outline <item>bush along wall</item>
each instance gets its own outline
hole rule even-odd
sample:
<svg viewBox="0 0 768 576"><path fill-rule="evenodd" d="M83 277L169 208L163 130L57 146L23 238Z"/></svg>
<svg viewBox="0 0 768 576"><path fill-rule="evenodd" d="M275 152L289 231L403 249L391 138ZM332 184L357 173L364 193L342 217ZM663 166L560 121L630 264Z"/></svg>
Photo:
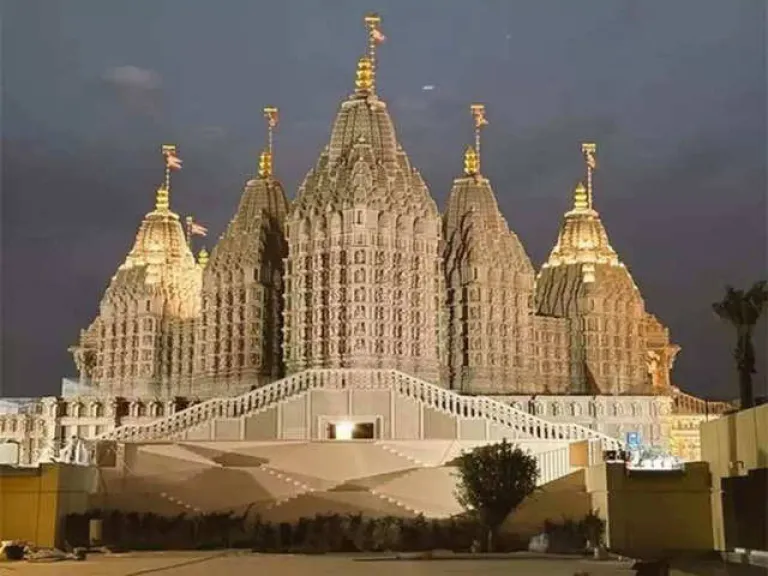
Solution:
<svg viewBox="0 0 768 576"><path fill-rule="evenodd" d="M324 553L329 552L388 551L421 551L442 549L460 552L469 551L481 534L479 527L471 518L459 517L443 520L430 520L420 516L408 519L392 517L368 518L361 515L319 515L292 523L269 523L247 514L213 513L191 516L183 514L173 517L112 511L93 510L83 514L69 514L64 521L65 540L71 546L88 546L89 521L94 517L103 520L102 532L103 544L114 548L136 550L245 548L260 552Z"/></svg>
<svg viewBox="0 0 768 576"><path fill-rule="evenodd" d="M605 522L593 511L580 520L565 518L560 522L545 521L543 531L548 536L548 551L558 553L582 553L602 544L605 532Z"/></svg>

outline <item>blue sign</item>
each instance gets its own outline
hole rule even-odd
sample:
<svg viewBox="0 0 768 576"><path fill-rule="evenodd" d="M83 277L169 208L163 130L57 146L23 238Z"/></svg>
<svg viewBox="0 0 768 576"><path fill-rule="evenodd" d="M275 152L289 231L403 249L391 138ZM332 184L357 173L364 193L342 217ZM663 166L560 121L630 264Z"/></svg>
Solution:
<svg viewBox="0 0 768 576"><path fill-rule="evenodd" d="M640 449L641 445L641 440L640 433L636 431L626 433L626 441L627 445L630 450L636 450Z"/></svg>

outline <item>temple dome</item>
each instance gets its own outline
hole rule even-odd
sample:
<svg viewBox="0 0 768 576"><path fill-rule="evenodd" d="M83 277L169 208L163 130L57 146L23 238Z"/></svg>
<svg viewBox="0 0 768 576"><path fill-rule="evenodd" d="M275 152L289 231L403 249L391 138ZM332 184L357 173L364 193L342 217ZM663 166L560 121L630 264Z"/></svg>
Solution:
<svg viewBox="0 0 768 576"><path fill-rule="evenodd" d="M210 262L211 268L216 268L225 261L234 266L247 263L255 265L260 256L260 250L270 231L278 233L288 210L288 204L282 184L269 172L249 180L246 184L236 212L213 251Z"/></svg>
<svg viewBox="0 0 768 576"><path fill-rule="evenodd" d="M179 216L167 209L155 210L147 214L141 224L132 248L119 269L123 270L151 264L163 264L175 261L182 261L187 260L194 263L194 258L187 245L186 240Z"/></svg>
<svg viewBox="0 0 768 576"><path fill-rule="evenodd" d="M193 316L199 310L198 295L201 278L201 272L188 245L179 216L168 208L168 191L161 187L157 194L156 208L145 216L140 226L132 248L112 279L104 297L103 303L153 296L160 296L166 299L165 309L171 316L186 317Z"/></svg>
<svg viewBox="0 0 768 576"><path fill-rule="evenodd" d="M386 105L367 87L358 83L358 90L342 103L333 125L329 145L322 151L315 167L308 173L300 187L292 212L295 217L302 217L317 213L336 211L363 205L370 209L406 213L415 217L438 217L437 207L419 173L411 165L407 156L397 141L395 130Z"/></svg>
<svg viewBox="0 0 768 576"><path fill-rule="evenodd" d="M538 312L547 315L568 315L575 312L578 302L578 296L588 289L593 295L619 296L624 293L624 298L639 302L642 307L642 299L632 276L611 245L606 231L598 213L592 206L591 195L580 182L574 190L574 206L565 215L559 231L557 241L537 277L536 286Z"/></svg>
<svg viewBox="0 0 768 576"><path fill-rule="evenodd" d="M544 267L549 267L567 264L607 264L613 266L623 266L617 254L610 243L605 229L600 219L599 214L581 198L587 194L584 186L580 183L576 188L574 194L574 208L566 213L558 235L558 239Z"/></svg>
<svg viewBox="0 0 768 576"><path fill-rule="evenodd" d="M454 180L444 218L443 232L448 248L447 252L451 253L451 246L457 244L456 256L461 259L466 257L474 262L504 262L505 266L511 265L515 271L533 275L534 271L532 263L517 235L510 229L506 220L501 213L489 180L479 175L468 175Z"/></svg>

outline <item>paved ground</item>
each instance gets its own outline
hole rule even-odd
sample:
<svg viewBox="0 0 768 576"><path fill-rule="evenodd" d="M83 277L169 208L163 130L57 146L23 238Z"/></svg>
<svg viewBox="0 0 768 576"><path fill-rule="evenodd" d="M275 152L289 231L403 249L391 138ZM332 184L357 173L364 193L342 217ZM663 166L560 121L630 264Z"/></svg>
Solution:
<svg viewBox="0 0 768 576"><path fill-rule="evenodd" d="M601 562L571 558L536 558L523 554L501 559L409 561L367 561L347 556L317 556L263 555L235 552L225 553L164 552L160 553L138 553L105 556L91 555L85 562L27 563L0 563L0 576L141 576L145 575L172 576L231 576L259 574L273 576L352 576L356 575L375 576L388 576L395 572L400 576L476 575L481 576L509 575L524 576L572 576L577 572L586 572L593 576L630 576L634 573L629 564L611 561ZM711 570L683 571L673 570L672 576L699 574L706 576L733 574L720 566Z"/></svg>

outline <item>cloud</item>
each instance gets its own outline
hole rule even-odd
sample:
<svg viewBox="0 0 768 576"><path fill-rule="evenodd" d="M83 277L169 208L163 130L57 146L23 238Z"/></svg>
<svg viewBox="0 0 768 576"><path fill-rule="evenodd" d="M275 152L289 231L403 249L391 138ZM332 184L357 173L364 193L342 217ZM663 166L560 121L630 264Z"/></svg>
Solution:
<svg viewBox="0 0 768 576"><path fill-rule="evenodd" d="M155 71L130 65L112 68L105 71L102 77L104 81L118 88L143 91L151 91L158 90L161 86L162 80L159 74Z"/></svg>
<svg viewBox="0 0 768 576"><path fill-rule="evenodd" d="M146 116L158 121L162 116L162 78L157 72L131 65L109 68L102 75L103 82L116 94L117 98L129 113Z"/></svg>

